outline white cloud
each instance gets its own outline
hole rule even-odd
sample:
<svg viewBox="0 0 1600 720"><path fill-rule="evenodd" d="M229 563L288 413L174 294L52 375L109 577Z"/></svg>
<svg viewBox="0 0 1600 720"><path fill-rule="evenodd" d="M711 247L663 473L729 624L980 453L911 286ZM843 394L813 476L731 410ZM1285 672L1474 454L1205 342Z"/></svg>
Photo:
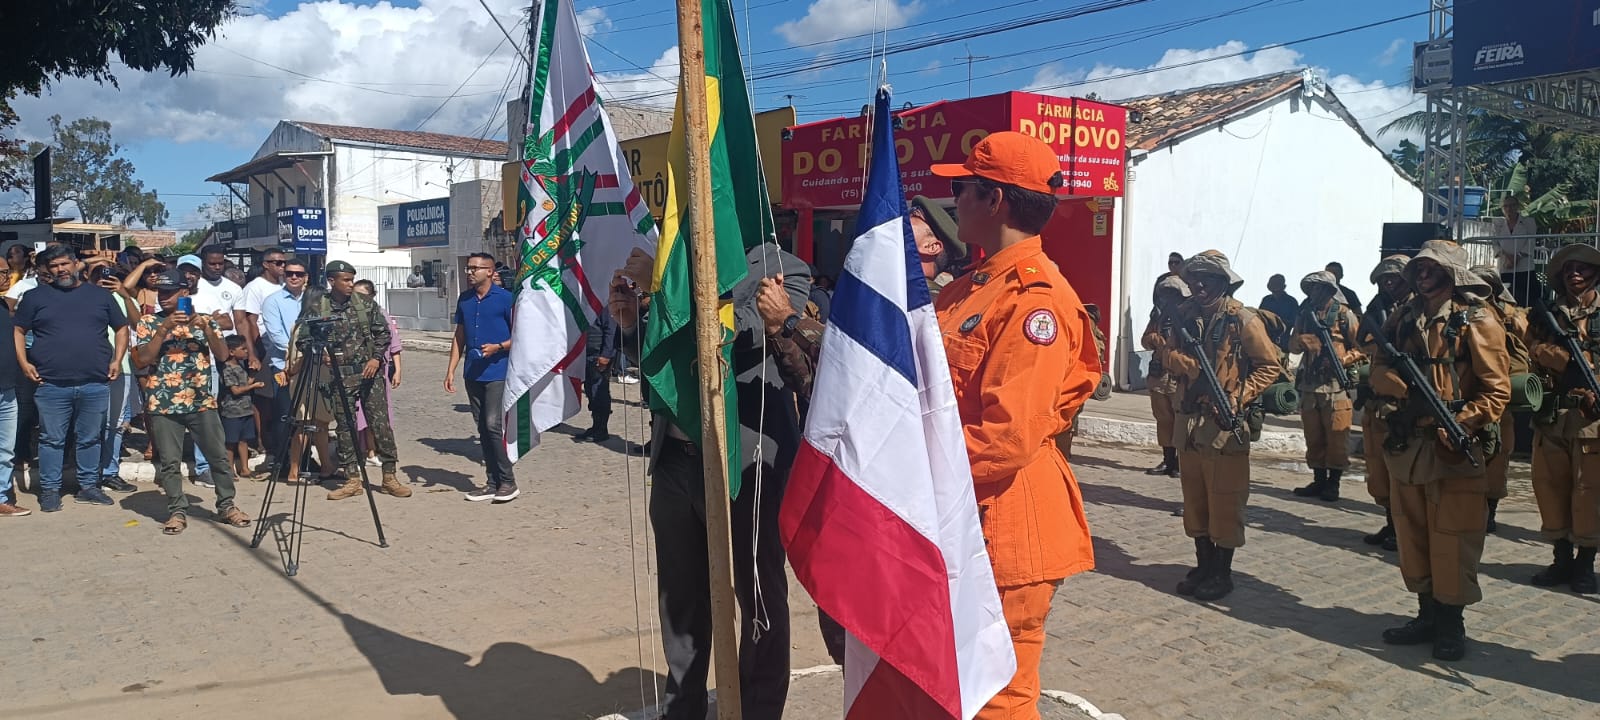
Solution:
<svg viewBox="0 0 1600 720"><path fill-rule="evenodd" d="M578 11L577 16L581 34L586 38L593 36L596 32L610 29L612 24L603 7L597 6Z"/></svg>
<svg viewBox="0 0 1600 720"><path fill-rule="evenodd" d="M1395 38L1385 50L1380 54L1376 60L1377 64L1381 66L1391 66L1399 56L1402 50L1408 49L1412 46L1411 42L1404 38Z"/></svg>
<svg viewBox="0 0 1600 720"><path fill-rule="evenodd" d="M825 42L904 26L923 9L921 0L891 0L875 2L868 0L814 0L803 18L782 23L774 29L792 44L797 45Z"/></svg>
<svg viewBox="0 0 1600 720"><path fill-rule="evenodd" d="M1274 48L1237 56L1248 47L1240 41L1230 41L1216 47L1201 49L1168 48L1156 62L1142 68L1127 68L1099 64L1088 70L1068 68L1060 62L1045 66L1037 71L1027 90L1082 97L1094 92L1104 100L1112 101L1236 81L1304 67L1303 54L1288 48ZM1365 82L1352 76L1340 74L1329 78L1327 85L1381 147L1391 149L1407 136L1399 134L1377 137L1377 129L1408 111L1422 107L1422 97L1412 95L1408 84L1388 88L1383 81ZM1162 70L1152 69L1185 64L1193 64ZM1325 77L1330 77L1325 70L1313 68Z"/></svg>
<svg viewBox="0 0 1600 720"><path fill-rule="evenodd" d="M675 94L680 73L679 48L675 45L667 49L652 65L648 66L647 71L606 73L599 76L599 89L601 97L609 101L619 101L624 103L670 109L675 104Z"/></svg>
<svg viewBox="0 0 1600 720"><path fill-rule="evenodd" d="M176 79L161 73L118 72L119 89L79 79L65 79L40 98L22 97L13 104L23 119L18 136L37 139L48 135L47 117L57 113L68 119L92 115L111 121L118 141L128 145L152 138L185 143L208 140L253 150L278 120L287 119L413 130L489 55L488 61L424 127L428 131L495 137L502 135L504 102L519 94L527 72L508 43L490 54L505 38L477 0L419 0L415 8L359 0L307 2L277 17L255 14L235 18L195 54L195 70ZM527 0L489 0L489 5L512 36L525 43ZM602 9L594 8L580 13L580 23L588 33L611 22ZM633 88L644 81L627 74L614 77L618 87ZM669 72L655 70L665 77L676 78L676 52ZM320 79L310 79L264 65L273 65ZM219 167L233 164L238 158L218 159Z"/></svg>

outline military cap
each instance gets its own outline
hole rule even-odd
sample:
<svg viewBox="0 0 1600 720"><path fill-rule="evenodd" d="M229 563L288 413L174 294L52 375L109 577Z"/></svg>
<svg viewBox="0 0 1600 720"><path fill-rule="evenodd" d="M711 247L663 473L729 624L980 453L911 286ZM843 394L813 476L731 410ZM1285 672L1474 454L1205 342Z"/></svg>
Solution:
<svg viewBox="0 0 1600 720"><path fill-rule="evenodd" d="M967 246L959 239L956 223L946 210L927 197L919 195L912 199L913 212L925 220L936 237L944 244L948 251L953 265L957 261L965 259L968 252Z"/></svg>
<svg viewBox="0 0 1600 720"><path fill-rule="evenodd" d="M355 268L346 261L336 260L327 264L324 269L324 274L330 276L336 273L345 273L356 274Z"/></svg>

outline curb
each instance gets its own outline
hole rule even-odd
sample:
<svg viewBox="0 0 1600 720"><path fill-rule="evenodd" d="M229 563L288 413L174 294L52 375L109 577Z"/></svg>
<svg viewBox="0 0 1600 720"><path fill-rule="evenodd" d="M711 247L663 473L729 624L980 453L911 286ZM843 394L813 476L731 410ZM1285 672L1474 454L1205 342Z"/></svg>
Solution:
<svg viewBox="0 0 1600 720"><path fill-rule="evenodd" d="M1106 713L1082 697L1069 692L1045 689L1041 691L1041 698L1059 704L1076 708L1094 720L1125 720L1123 715L1112 713ZM659 707L652 707L624 714L612 714L599 717L593 720L642 720L655 717L664 710ZM838 673L842 674L842 667L836 663L791 671L791 680L815 676ZM716 691L712 689L709 694L712 701L708 713L715 712Z"/></svg>
<svg viewBox="0 0 1600 720"><path fill-rule="evenodd" d="M1141 422L1092 416L1087 412L1079 418L1078 437L1101 442L1109 442L1140 446L1157 447L1161 445L1157 440L1154 422ZM1252 451L1276 454L1303 454L1306 449L1304 437L1301 432L1279 431L1263 431L1260 440L1251 443Z"/></svg>
<svg viewBox="0 0 1600 720"><path fill-rule="evenodd" d="M448 353L451 347L451 342L424 338L410 338L402 337L402 347L407 350L415 350Z"/></svg>

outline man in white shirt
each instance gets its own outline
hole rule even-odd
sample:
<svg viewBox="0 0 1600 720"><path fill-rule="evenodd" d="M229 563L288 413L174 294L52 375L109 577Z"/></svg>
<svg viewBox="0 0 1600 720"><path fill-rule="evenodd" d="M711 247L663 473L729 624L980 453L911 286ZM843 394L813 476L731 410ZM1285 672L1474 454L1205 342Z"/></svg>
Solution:
<svg viewBox="0 0 1600 720"><path fill-rule="evenodd" d="M264 327L262 316L264 302L269 297L283 290L284 273L286 258L284 251L277 248L269 248L261 253L261 274L243 288L243 294L233 310L235 329L246 339L246 346L249 351L249 366L251 370L259 370L261 362L258 353Z"/></svg>
<svg viewBox="0 0 1600 720"><path fill-rule="evenodd" d="M201 253L199 269L201 276L192 299L196 313L215 316L225 335L236 335L233 310L243 295L243 288L223 276L227 266L226 253L221 249L213 246L205 249ZM194 256L185 256L179 260L180 267L192 260Z"/></svg>
<svg viewBox="0 0 1600 720"><path fill-rule="evenodd" d="M1528 307L1534 297L1542 295L1542 288L1535 273L1533 253L1535 248L1535 240L1519 236L1537 235L1539 231L1534 220L1521 214L1522 202L1516 195L1509 194L1502 200L1501 207L1504 216L1492 219L1493 235L1498 238L1499 256L1499 267L1503 284L1516 297L1518 304Z"/></svg>
<svg viewBox="0 0 1600 720"><path fill-rule="evenodd" d="M422 271L422 265L414 266L413 272L408 277L406 281L408 288L421 288L427 286L427 281Z"/></svg>

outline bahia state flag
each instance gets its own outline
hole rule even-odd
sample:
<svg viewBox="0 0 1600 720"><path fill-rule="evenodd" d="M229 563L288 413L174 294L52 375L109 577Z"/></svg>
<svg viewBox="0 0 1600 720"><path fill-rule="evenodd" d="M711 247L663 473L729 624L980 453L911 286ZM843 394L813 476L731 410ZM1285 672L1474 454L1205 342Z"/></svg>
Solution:
<svg viewBox="0 0 1600 720"><path fill-rule="evenodd" d="M853 720L968 719L1012 679L1017 663L982 534L965 442L942 340L909 225L894 144L888 88L878 93L873 127L869 174L856 238L837 283L829 325L823 339L803 442L789 478L780 516L780 532L795 574L819 606L848 630L845 667L845 717Z"/></svg>
<svg viewBox="0 0 1600 720"><path fill-rule="evenodd" d="M515 461L538 444L540 433L579 412L578 387L584 373L585 332L598 314L605 311L611 278L635 248L654 253L657 229L630 177L611 125L599 98L572 0L544 0L536 7L529 109L516 213L522 217L512 341L502 410L508 455Z"/></svg>

